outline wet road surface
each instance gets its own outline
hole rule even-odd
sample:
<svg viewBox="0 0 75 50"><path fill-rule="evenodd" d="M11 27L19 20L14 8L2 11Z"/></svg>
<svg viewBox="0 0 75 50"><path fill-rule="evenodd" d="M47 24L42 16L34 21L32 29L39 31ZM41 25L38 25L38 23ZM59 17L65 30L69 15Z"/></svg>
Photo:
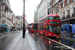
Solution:
<svg viewBox="0 0 75 50"><path fill-rule="evenodd" d="M32 39L33 37L33 41L34 40L36 45L38 49L39 50L70 50L75 49L75 43L71 41L63 39L51 38L48 39L43 36L37 35L34 33L29 33L31 37ZM50 41L50 39L51 39L51 40Z"/></svg>
<svg viewBox="0 0 75 50"><path fill-rule="evenodd" d="M11 41L19 34L19 32L21 32L21 31L13 31L8 33L3 33L2 35L0 35L0 50L6 50L6 48L8 47ZM4 36L4 37L3 36ZM2 38L3 37L3 38Z"/></svg>
<svg viewBox="0 0 75 50"><path fill-rule="evenodd" d="M28 37L32 50L75 50L75 42L63 39L51 38L48 39L43 36L35 34L36 33L32 33L26 32L28 35ZM16 32L11 32L6 35L8 36L4 36L6 37L0 39L0 50L5 50L9 47L10 47L12 41L13 41L14 44L15 39L14 41L13 40L14 39L19 35L22 35L18 33L23 32L21 31L14 31Z"/></svg>

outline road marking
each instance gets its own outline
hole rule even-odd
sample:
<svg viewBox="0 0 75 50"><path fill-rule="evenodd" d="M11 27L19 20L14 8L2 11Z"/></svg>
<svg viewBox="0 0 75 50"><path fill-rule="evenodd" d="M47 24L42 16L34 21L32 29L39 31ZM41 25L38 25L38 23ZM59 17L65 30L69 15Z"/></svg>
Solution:
<svg viewBox="0 0 75 50"><path fill-rule="evenodd" d="M48 39L57 43L70 49L75 50L75 49L68 46L64 44L63 44L51 39L44 36L43 37ZM40 34L40 36L41 36L41 35Z"/></svg>
<svg viewBox="0 0 75 50"><path fill-rule="evenodd" d="M2 37L0 39L4 38L8 35L2 35Z"/></svg>
<svg viewBox="0 0 75 50"><path fill-rule="evenodd" d="M68 38L62 37L60 37L60 38L68 40L75 42L75 39Z"/></svg>

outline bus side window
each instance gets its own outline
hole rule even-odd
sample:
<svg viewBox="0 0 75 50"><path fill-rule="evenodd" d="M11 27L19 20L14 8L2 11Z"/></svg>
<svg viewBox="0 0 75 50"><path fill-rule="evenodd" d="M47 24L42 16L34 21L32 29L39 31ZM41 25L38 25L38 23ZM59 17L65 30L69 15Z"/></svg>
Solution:
<svg viewBox="0 0 75 50"><path fill-rule="evenodd" d="M46 17L44 23L44 25L47 19L48 21L48 17Z"/></svg>
<svg viewBox="0 0 75 50"><path fill-rule="evenodd" d="M46 24L45 30L49 31L47 30L49 30L49 26L47 25Z"/></svg>

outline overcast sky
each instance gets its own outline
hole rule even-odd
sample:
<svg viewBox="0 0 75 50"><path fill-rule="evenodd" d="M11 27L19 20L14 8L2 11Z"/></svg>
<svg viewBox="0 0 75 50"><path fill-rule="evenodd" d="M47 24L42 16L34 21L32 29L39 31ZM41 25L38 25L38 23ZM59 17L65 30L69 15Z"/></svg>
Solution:
<svg viewBox="0 0 75 50"><path fill-rule="evenodd" d="M32 23L33 22L34 14L35 9L36 11L36 7L40 2L41 0L26 0L25 5L25 7L26 19L28 23ZM22 16L23 12L23 0L10 0L10 5L12 10L15 15L19 15Z"/></svg>

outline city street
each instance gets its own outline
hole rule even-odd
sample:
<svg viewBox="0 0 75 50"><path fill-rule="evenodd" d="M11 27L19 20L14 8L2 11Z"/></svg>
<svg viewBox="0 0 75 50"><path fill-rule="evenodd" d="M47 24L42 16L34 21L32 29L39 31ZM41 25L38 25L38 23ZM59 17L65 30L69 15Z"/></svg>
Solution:
<svg viewBox="0 0 75 50"><path fill-rule="evenodd" d="M27 29L26 31L26 37L24 38L22 38L22 31L14 31L7 34L7 36L1 39L0 38L0 42L1 46L0 44L0 50L74 50L75 48L75 44L74 46L75 43L71 41L63 39L51 38L48 39L43 36L34 34L35 33L29 33Z"/></svg>
<svg viewBox="0 0 75 50"><path fill-rule="evenodd" d="M75 50L75 0L0 0L0 50ZM33 7L30 7L31 6Z"/></svg>

